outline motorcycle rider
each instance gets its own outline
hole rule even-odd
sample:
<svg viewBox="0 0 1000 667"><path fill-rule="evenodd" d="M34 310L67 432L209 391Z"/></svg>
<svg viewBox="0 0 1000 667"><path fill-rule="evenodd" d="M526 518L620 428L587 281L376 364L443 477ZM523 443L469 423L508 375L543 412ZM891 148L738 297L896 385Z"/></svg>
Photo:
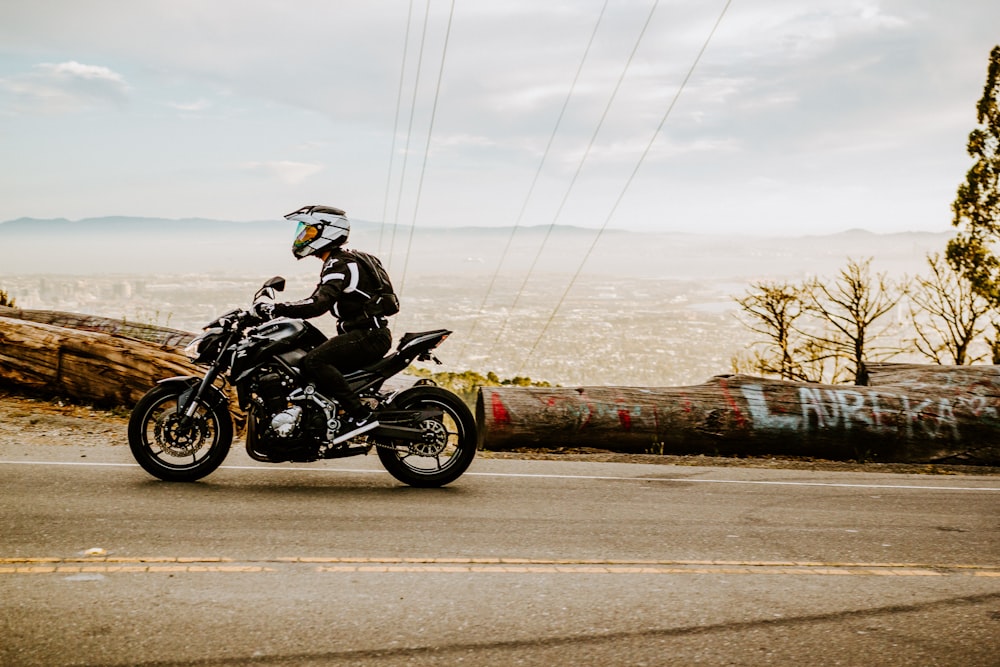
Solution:
<svg viewBox="0 0 1000 667"><path fill-rule="evenodd" d="M310 296L299 301L257 305L255 313L261 318L282 317L309 319L330 312L337 320L337 334L307 354L299 364L306 378L313 382L320 395L336 399L348 415L340 434L344 436L360 435L379 426L370 409L364 405L350 388L342 373L359 369L383 357L391 347L392 336L385 316L367 316L364 311L376 287L377 278L344 247L350 232L350 223L342 209L323 205L308 205L284 216L288 220L299 223L291 251L298 260L313 255L323 262L318 284Z"/></svg>

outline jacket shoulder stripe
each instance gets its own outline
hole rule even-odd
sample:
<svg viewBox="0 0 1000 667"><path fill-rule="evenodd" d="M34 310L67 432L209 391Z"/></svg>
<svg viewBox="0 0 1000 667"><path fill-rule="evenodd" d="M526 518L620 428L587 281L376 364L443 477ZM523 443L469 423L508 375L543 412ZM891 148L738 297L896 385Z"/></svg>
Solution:
<svg viewBox="0 0 1000 667"><path fill-rule="evenodd" d="M322 276L321 282L324 283L334 280L342 280L346 279L346 275L342 273L330 273Z"/></svg>
<svg viewBox="0 0 1000 667"><path fill-rule="evenodd" d="M350 293L356 291L360 280L360 271L358 270L358 266L356 262L349 262L347 265L348 270L351 274L348 286L344 290L345 293Z"/></svg>

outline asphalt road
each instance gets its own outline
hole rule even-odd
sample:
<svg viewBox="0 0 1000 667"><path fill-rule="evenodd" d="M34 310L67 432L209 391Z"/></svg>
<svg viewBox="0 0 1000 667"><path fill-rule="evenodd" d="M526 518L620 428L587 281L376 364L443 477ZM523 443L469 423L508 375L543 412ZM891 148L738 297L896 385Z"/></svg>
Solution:
<svg viewBox="0 0 1000 667"><path fill-rule="evenodd" d="M259 466L235 450L226 466L199 484L158 483L131 462L126 447L20 446L0 443L0 665L921 665L1000 665L1000 477L910 475L479 459L459 482L440 490L409 489L381 472L374 457L308 465Z"/></svg>

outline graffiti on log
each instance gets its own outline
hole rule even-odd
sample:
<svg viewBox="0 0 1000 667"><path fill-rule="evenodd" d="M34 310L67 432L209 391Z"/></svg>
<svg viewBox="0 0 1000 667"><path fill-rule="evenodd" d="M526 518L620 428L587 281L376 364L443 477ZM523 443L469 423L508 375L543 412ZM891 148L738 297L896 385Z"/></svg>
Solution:
<svg viewBox="0 0 1000 667"><path fill-rule="evenodd" d="M906 394L893 393L882 390L865 393L851 389L817 389L806 387L797 388L799 412L790 414L772 412L761 385L748 384L740 388L748 405L754 427L767 429L816 430L833 428L848 431L856 428L878 432L896 432L904 438L925 437L961 440L958 414L967 413L974 418L998 419L998 408L982 397L959 397L953 400L949 397L913 398Z"/></svg>
<svg viewBox="0 0 1000 667"><path fill-rule="evenodd" d="M927 381L897 386L842 386L787 382L744 376L719 376L702 385L645 389L622 387L546 388L482 387L477 408L484 448L501 449L536 446L598 447L637 452L657 450L682 452L754 454L791 454L845 458L872 458L884 460L1000 459L1000 388L998 381L979 377L966 384L940 385Z"/></svg>

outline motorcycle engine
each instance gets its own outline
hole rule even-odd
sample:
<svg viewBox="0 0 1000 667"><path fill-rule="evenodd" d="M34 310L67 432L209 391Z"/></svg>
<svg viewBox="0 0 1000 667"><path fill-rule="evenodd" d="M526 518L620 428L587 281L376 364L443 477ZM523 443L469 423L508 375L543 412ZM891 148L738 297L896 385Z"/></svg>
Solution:
<svg viewBox="0 0 1000 667"><path fill-rule="evenodd" d="M290 404L288 397L293 387L292 383L279 373L267 373L257 379L252 392L253 409L257 425L252 444L248 441L248 451L257 459L271 461L315 461L325 433L325 417L320 410L310 404Z"/></svg>
<svg viewBox="0 0 1000 667"><path fill-rule="evenodd" d="M273 416L270 423L269 431L280 438L285 438L292 437L295 433L301 420L303 411L301 407L297 406L292 407L282 411Z"/></svg>
<svg viewBox="0 0 1000 667"><path fill-rule="evenodd" d="M283 411L287 406L288 383L279 373L269 373L258 377L253 393L255 400L265 414L274 414Z"/></svg>

